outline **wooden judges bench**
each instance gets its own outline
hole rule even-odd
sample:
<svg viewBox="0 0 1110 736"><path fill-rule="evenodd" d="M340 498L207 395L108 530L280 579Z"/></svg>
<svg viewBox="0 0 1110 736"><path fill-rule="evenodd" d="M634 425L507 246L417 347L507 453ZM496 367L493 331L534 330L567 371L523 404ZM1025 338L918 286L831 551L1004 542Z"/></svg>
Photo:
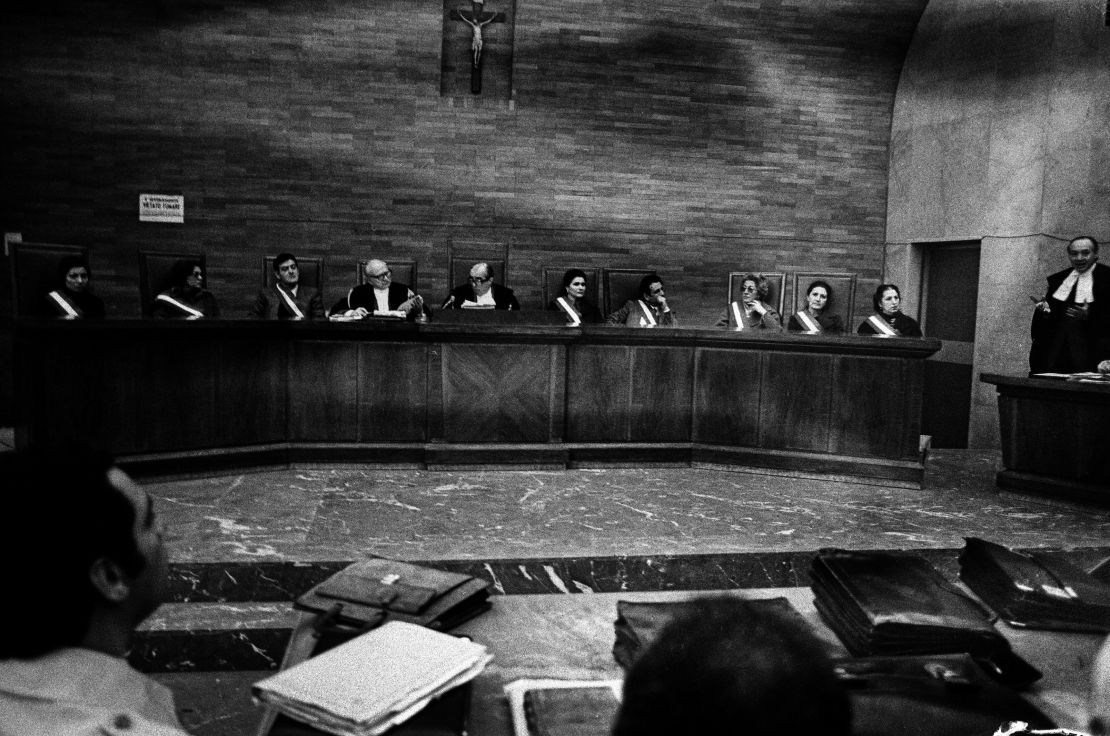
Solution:
<svg viewBox="0 0 1110 736"><path fill-rule="evenodd" d="M17 446L72 437L96 441L116 453L125 467L140 475L209 471L254 465L318 462L413 464L440 468L470 465L573 467L627 463L707 463L838 474L920 483L923 471L919 441L924 358L940 349L939 340L793 335L750 336L718 330L644 329L515 324L107 321L102 323L22 322L15 324Z"/></svg>

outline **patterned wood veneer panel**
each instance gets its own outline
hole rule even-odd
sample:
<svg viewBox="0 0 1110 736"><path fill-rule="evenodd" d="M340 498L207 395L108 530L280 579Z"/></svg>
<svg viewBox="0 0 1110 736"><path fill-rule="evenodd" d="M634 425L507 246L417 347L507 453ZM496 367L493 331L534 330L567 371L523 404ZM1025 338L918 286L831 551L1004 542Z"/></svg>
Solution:
<svg viewBox="0 0 1110 736"><path fill-rule="evenodd" d="M830 423L832 358L824 355L772 354L767 356L767 368L764 381L775 384L776 389L767 388L763 393L765 403L761 405L761 446L808 451L827 452L829 448L829 427Z"/></svg>
<svg viewBox="0 0 1110 736"><path fill-rule="evenodd" d="M428 419L427 402L428 349L425 344L397 343L372 343L359 346L359 439L364 442L377 441L424 441Z"/></svg>
<svg viewBox="0 0 1110 736"><path fill-rule="evenodd" d="M552 346L496 344L452 344L443 346L442 378L443 382L443 439L449 442L483 441L488 442L548 442L551 438L552 399L550 390L554 362Z"/></svg>
<svg viewBox="0 0 1110 736"><path fill-rule="evenodd" d="M754 446L758 444L760 420L761 368L761 356L756 353L744 353L733 350L701 349L697 351L695 372L696 380L694 403L693 441L714 444L743 445Z"/></svg>
<svg viewBox="0 0 1110 736"><path fill-rule="evenodd" d="M357 345L317 342L296 342L291 345L291 361L289 373L289 440L332 441L356 441L359 374Z"/></svg>

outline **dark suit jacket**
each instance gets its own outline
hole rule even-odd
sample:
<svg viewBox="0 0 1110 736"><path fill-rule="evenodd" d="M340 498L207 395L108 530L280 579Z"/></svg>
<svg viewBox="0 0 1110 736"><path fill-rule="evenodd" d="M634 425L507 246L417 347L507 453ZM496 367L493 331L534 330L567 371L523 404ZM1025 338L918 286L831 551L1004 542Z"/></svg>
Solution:
<svg viewBox="0 0 1110 736"><path fill-rule="evenodd" d="M256 319L269 319L288 320L296 317L289 309L284 300L275 290L281 287L275 286L259 291L249 312L249 316ZM319 319L324 317L322 298L318 291L302 286L298 288L297 296L294 301L307 319Z"/></svg>
<svg viewBox="0 0 1110 736"><path fill-rule="evenodd" d="M1067 320L1072 325L1064 325L1068 302L1055 299L1053 295L1073 269L1069 268L1048 276L1045 298L1052 310L1047 315L1038 309L1034 313L1031 328L1032 346L1029 357L1031 373L1057 371L1061 372L1094 371L1101 360L1110 359L1110 267L1097 262L1093 268L1093 291L1094 301L1090 304L1086 321ZM1076 351L1074 360L1063 355L1068 330L1073 330L1077 343L1071 346Z"/></svg>
<svg viewBox="0 0 1110 736"><path fill-rule="evenodd" d="M520 310L520 306L512 290L499 284L493 283L491 287L496 309L503 310ZM453 297L454 301L446 308L459 309L465 301L475 302L477 297L471 284L466 283L455 288L451 293L449 298Z"/></svg>
<svg viewBox="0 0 1110 736"><path fill-rule="evenodd" d="M344 299L339 300L330 311L331 315L360 307L367 309L371 313L378 308L373 286L369 284L363 284L353 288ZM409 298L410 289L407 285L397 282L391 282L388 291L388 305L390 310L395 310Z"/></svg>

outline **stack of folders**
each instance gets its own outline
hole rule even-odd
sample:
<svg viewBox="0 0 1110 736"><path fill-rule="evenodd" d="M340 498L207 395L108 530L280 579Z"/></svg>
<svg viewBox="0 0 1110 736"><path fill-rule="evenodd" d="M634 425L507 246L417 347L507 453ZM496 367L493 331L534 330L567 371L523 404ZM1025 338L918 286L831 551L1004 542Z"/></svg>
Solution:
<svg viewBox="0 0 1110 736"><path fill-rule="evenodd" d="M1045 554L1016 552L994 543L976 538L968 538L959 558L961 579L1008 623L1014 626L1041 629L1110 633L1110 586L1095 578L1079 567Z"/></svg>
<svg viewBox="0 0 1110 736"><path fill-rule="evenodd" d="M255 684L251 690L256 700L314 728L339 736L375 736L412 717L436 697L475 678L492 658L485 646L413 624L393 621Z"/></svg>
<svg viewBox="0 0 1110 736"><path fill-rule="evenodd" d="M1024 686L1038 679L1042 674L1011 651L1007 640L992 626L993 614L967 594L951 584L925 559L909 554L823 549L816 555L810 570L811 584L818 612L854 656L927 654L966 652L975 657L986 670L1002 681L1013 686Z"/></svg>

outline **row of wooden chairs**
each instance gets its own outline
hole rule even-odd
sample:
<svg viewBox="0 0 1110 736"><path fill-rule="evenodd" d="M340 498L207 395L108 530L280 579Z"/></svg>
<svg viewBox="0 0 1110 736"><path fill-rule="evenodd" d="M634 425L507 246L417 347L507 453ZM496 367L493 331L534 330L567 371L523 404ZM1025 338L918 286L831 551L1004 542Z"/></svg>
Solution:
<svg viewBox="0 0 1110 736"><path fill-rule="evenodd" d="M35 314L40 309L43 295L56 286L58 261L66 255L79 255L87 259L89 248L81 246L21 243L12 245L12 287L16 316ZM846 325L851 323L857 278L856 274L800 271L788 274L784 272L761 272L770 287L767 302L784 315L804 306L804 291L812 281L819 279L829 282L833 295L828 307L829 313L840 314ZM587 298L607 314L617 309L628 299L637 297L641 279L653 271L641 269L582 268L587 275ZM181 260L197 261L206 273L206 254L199 252L142 251L138 253L141 308L144 315L150 315L157 294L169 286L168 279L174 264ZM482 259L495 269L497 282L513 287L505 260L453 257L449 263L450 282L441 292L423 294L431 304L446 296L450 289L466 280L474 263ZM547 266L542 268L541 281L542 302L545 306L561 294L563 276L568 266ZM324 290L324 263L321 257L298 257L302 283L313 289ZM421 293L417 262L410 260L388 260L394 280L406 284L417 293ZM276 254L262 256L259 287L266 288L274 284L273 261ZM742 279L750 272L734 271L729 274L728 301L739 300ZM359 259L354 264L353 284L364 284L366 259Z"/></svg>

